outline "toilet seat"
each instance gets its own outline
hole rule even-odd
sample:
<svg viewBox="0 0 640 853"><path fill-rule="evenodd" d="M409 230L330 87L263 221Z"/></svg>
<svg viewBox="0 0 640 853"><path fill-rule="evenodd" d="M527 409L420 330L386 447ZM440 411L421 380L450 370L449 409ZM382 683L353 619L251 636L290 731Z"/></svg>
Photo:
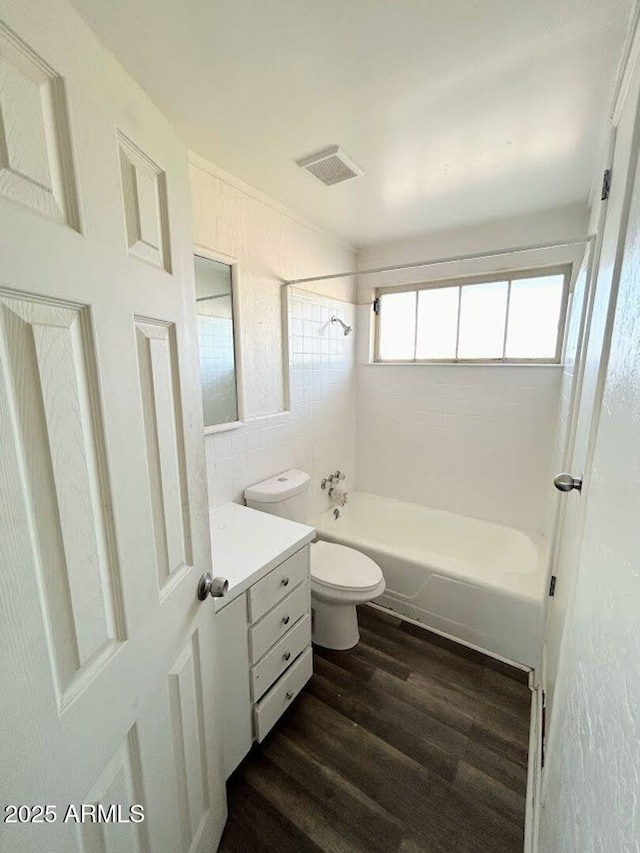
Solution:
<svg viewBox="0 0 640 853"><path fill-rule="evenodd" d="M319 541L311 546L311 576L313 584L328 589L347 592L365 592L376 589L383 579L382 571L376 563L364 554L352 548L334 543Z"/></svg>

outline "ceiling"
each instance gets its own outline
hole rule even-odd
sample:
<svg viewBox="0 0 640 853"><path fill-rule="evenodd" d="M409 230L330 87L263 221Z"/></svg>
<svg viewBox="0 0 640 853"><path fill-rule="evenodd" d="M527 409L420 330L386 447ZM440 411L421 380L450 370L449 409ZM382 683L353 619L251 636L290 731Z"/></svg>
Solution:
<svg viewBox="0 0 640 853"><path fill-rule="evenodd" d="M314 0L72 0L93 28L175 125L190 149L356 246L586 201L602 140L604 122L634 0ZM364 169L364 176L327 188L295 164L295 160L337 143Z"/></svg>

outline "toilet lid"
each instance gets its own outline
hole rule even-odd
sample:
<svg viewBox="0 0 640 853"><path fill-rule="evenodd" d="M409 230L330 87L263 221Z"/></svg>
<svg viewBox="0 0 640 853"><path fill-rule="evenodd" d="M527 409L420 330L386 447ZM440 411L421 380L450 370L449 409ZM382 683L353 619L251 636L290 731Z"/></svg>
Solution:
<svg viewBox="0 0 640 853"><path fill-rule="evenodd" d="M382 571L376 563L364 554L350 547L324 541L320 541L311 546L311 576L314 581L331 588L358 591L363 591L374 589L383 579Z"/></svg>

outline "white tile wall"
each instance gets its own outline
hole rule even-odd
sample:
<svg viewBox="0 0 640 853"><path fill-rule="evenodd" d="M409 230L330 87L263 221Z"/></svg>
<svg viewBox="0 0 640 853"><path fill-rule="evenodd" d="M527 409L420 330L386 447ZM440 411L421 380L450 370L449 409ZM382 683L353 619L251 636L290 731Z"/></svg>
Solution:
<svg viewBox="0 0 640 853"><path fill-rule="evenodd" d="M330 323L330 316L337 315L349 325L355 325L355 305L290 288L288 315L290 406L287 412L250 420L241 429L205 437L210 506L233 500L241 503L244 489L249 485L292 467L305 469L312 475L311 512L318 511L327 504L327 496L319 487L320 480L336 469L344 470L348 475L347 485L354 482L355 464L355 405L354 370L355 332L345 337L341 328Z"/></svg>
<svg viewBox="0 0 640 853"><path fill-rule="evenodd" d="M357 489L532 530L544 530L562 369L553 367L359 365L357 381Z"/></svg>

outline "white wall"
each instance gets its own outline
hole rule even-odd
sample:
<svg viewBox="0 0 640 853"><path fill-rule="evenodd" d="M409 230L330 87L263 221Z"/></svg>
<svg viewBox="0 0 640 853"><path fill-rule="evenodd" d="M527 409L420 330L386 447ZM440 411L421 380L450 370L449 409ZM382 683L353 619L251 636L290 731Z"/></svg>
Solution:
<svg viewBox="0 0 640 853"><path fill-rule="evenodd" d="M507 250L518 247L583 238L588 230L588 211L585 205L571 205L534 214L438 232L404 240L370 246L358 252L358 270L451 257L466 256L488 251ZM540 265L552 265L579 260L582 256L581 248L529 252L477 260L453 263L377 275L360 276L358 283L358 304L370 302L372 288L380 286L443 279L459 275L485 274L500 270L526 269Z"/></svg>
<svg viewBox="0 0 640 853"><path fill-rule="evenodd" d="M289 210L192 154L190 168L194 225L194 238L196 245L215 251L239 262L240 298L242 321L245 411L249 418L277 413L286 409L282 327L282 280L326 273L328 269L355 269L355 254L351 248L304 222ZM355 301L354 279L348 278L319 284L312 289L316 292L345 301Z"/></svg>
<svg viewBox="0 0 640 853"><path fill-rule="evenodd" d="M355 267L355 253L345 245L306 224L290 212L198 158L193 158L191 172L196 244L239 261L238 270L246 425L238 429L205 437L210 506L241 499L246 486L292 467L304 468L312 475L312 512L325 507L327 499L319 487L320 480L336 469L345 470L353 483L355 467L354 333L346 338L339 327L328 322L333 313L355 326L354 279L317 284L318 294L283 287L282 280Z"/></svg>
<svg viewBox="0 0 640 853"><path fill-rule="evenodd" d="M561 370L553 367L437 366L362 365L358 372L357 489L536 531L542 529L545 516L546 486L550 471Z"/></svg>
<svg viewBox="0 0 640 853"><path fill-rule="evenodd" d="M549 531L551 520L547 508L562 372L560 366L370 365L371 303L373 287L545 265L580 261L583 247L532 252L484 260L460 262L402 272L360 276L358 284L357 463L357 488L536 531ZM588 213L585 207L574 206L541 214L369 248L358 254L358 269L425 260L585 237Z"/></svg>

